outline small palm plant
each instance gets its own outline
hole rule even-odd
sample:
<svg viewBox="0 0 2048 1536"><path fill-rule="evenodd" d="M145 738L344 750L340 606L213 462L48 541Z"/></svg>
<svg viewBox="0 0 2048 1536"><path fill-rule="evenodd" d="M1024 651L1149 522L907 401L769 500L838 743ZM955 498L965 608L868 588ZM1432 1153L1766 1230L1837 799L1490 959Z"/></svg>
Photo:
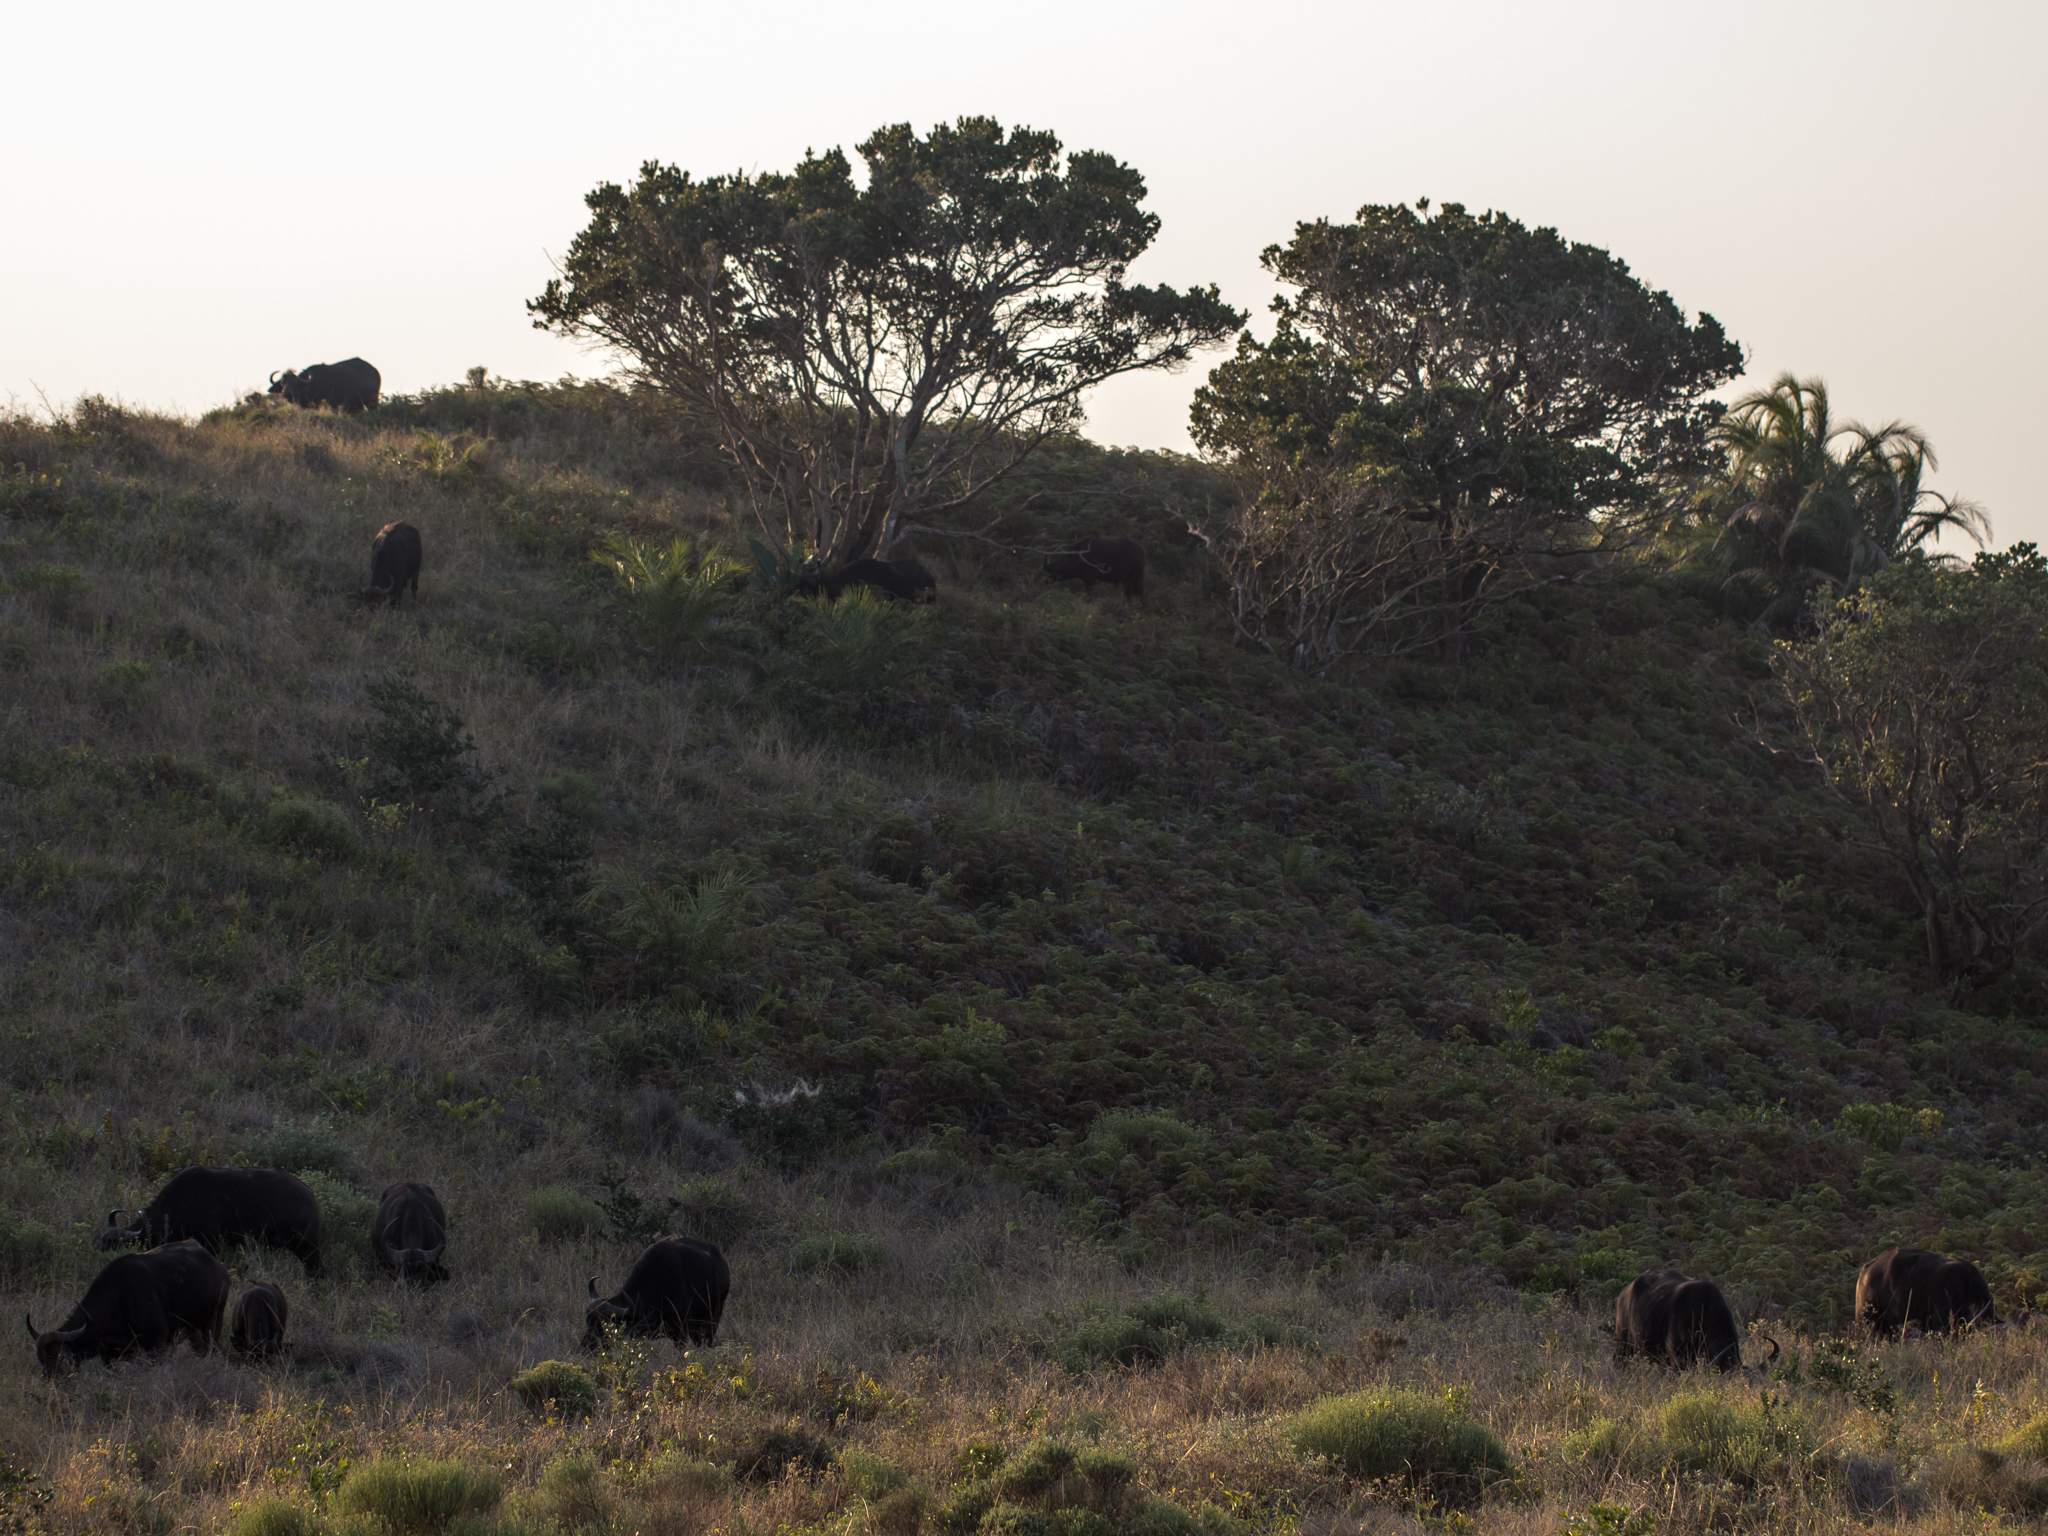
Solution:
<svg viewBox="0 0 2048 1536"><path fill-rule="evenodd" d="M633 627L657 654L670 662L708 650L730 604L730 579L749 568L708 542L680 534L663 546L615 531L591 553L592 561L614 573Z"/></svg>
<svg viewBox="0 0 2048 1536"><path fill-rule="evenodd" d="M695 884L661 882L616 869L598 873L577 907L622 961L627 991L656 995L675 986L700 991L713 981L727 954L735 925L755 904L760 872L748 865L734 864Z"/></svg>
<svg viewBox="0 0 2048 1536"><path fill-rule="evenodd" d="M1727 476L1708 489L1705 509L1722 524L1712 557L1724 575L1724 588L1748 590L1759 601L1761 622L1783 629L1800 624L1816 591L1845 597L1878 571L1915 556L1953 564L1950 554L1926 555L1925 544L1955 530L1984 546L1989 520L1977 504L1940 495L1923 485L1924 474L1936 465L1933 449L1921 431L1898 421L1876 429L1834 418L1824 381L1784 374L1771 387L1738 400L1714 434L1728 457Z"/></svg>

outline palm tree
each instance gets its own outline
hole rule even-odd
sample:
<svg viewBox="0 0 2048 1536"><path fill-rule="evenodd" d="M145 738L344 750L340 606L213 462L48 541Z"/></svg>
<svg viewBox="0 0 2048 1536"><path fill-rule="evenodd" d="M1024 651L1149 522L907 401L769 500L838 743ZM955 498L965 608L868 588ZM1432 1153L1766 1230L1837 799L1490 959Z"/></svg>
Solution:
<svg viewBox="0 0 2048 1536"><path fill-rule="evenodd" d="M1954 564L1953 554L1926 555L1924 544L1954 529L1985 545L1990 522L1980 506L1928 490L1921 482L1937 459L1920 430L1896 421L1876 430L1833 418L1824 381L1787 375L1736 402L1715 431L1716 442L1728 455L1726 478L1710 489L1709 506L1723 524L1713 549L1727 589L1748 590L1760 604L1760 622L1784 629L1801 623L1816 589L1844 596L1874 573L1910 556Z"/></svg>

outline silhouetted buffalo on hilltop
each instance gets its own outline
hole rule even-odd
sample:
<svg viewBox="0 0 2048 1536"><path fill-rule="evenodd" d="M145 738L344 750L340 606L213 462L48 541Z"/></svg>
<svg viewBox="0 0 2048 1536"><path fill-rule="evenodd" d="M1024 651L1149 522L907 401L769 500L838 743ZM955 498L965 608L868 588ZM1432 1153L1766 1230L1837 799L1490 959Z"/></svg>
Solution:
<svg viewBox="0 0 2048 1536"><path fill-rule="evenodd" d="M324 405L349 412L372 408L378 404L381 388L381 376L376 369L361 358L351 358L339 363L311 365L303 371L289 370L273 374L268 392L297 406L310 408Z"/></svg>
<svg viewBox="0 0 2048 1536"><path fill-rule="evenodd" d="M399 1182L384 1190L372 1228L372 1248L377 1266L396 1277L434 1284L449 1279L448 1271L438 1262L446 1246L447 1215L432 1187L415 1182Z"/></svg>
<svg viewBox="0 0 2048 1536"><path fill-rule="evenodd" d="M297 1177L277 1169L190 1167L173 1176L141 1212L134 1228L121 1227L119 1209L110 1213L108 1228L99 1235L102 1249L138 1243L157 1245L193 1238L215 1254L249 1243L283 1248L298 1257L310 1277L322 1275L319 1205L311 1190Z"/></svg>
<svg viewBox="0 0 2048 1536"><path fill-rule="evenodd" d="M289 1312L289 1306L280 1287L271 1281L249 1283L235 1298L230 1316L229 1338L237 1352L260 1358L282 1351Z"/></svg>
<svg viewBox="0 0 2048 1536"><path fill-rule="evenodd" d="M26 1320L42 1370L53 1377L65 1355L73 1364L94 1357L109 1361L135 1352L167 1347L183 1335L197 1353L204 1353L217 1341L230 1289L229 1273L217 1258L198 1242L187 1240L117 1257L104 1266L60 1327L39 1333L30 1314Z"/></svg>
<svg viewBox="0 0 2048 1536"><path fill-rule="evenodd" d="M651 1244L637 1260L621 1289L610 1298L599 1298L593 1276L590 1281L584 1348L600 1348L607 1325L616 1324L631 1334L665 1334L678 1343L713 1344L730 1288L730 1271L720 1251L711 1244L690 1238L668 1237Z"/></svg>
<svg viewBox="0 0 2048 1536"><path fill-rule="evenodd" d="M1992 1297L1982 1274L1973 1264L1914 1247L1892 1247L1869 1260L1860 1270L1855 1295L1855 1315L1875 1336L1895 1337L1910 1323L1928 1332L1950 1332L1997 1323Z"/></svg>
<svg viewBox="0 0 2048 1536"><path fill-rule="evenodd" d="M368 602L387 600L395 604L403 590L409 586L417 603L419 575L422 563L422 544L419 532L407 522L399 521L385 526L373 539L370 567L370 583L361 589L361 595Z"/></svg>
<svg viewBox="0 0 2048 1536"><path fill-rule="evenodd" d="M1622 1289L1616 1304L1613 1359L1617 1365L1637 1355L1674 1369L1685 1369L1699 1362L1727 1372L1741 1368L1739 1331L1725 1299L1715 1284L1671 1270L1646 1271ZM1776 1360L1780 1347L1772 1339L1769 1360Z"/></svg>
<svg viewBox="0 0 2048 1536"><path fill-rule="evenodd" d="M1142 597L1144 591L1145 549L1137 540L1120 537L1094 537L1082 541L1072 550L1052 554L1045 559L1042 570L1053 581L1081 580L1089 597L1098 582L1118 584L1127 597Z"/></svg>

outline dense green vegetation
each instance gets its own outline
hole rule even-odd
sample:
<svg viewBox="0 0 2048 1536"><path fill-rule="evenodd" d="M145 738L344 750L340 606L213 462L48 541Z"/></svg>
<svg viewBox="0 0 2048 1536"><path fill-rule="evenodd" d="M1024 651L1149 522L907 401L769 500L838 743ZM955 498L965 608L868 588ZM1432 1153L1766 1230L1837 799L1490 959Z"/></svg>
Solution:
<svg viewBox="0 0 2048 1536"><path fill-rule="evenodd" d="M2028 953L1994 981L1954 989L1929 969L1924 915L1883 851L1848 837L1851 813L1804 764L1768 641L1725 615L1708 588L1616 565L1500 607L1458 650L1418 654L1368 675L1315 678L1232 645L1227 605L1183 535L1192 504L1227 493L1203 466L1061 440L1005 486L1021 528L1042 538L1130 532L1154 552L1144 605L1060 590L977 544L919 551L940 573L937 609L821 608L733 578L699 579L723 555L754 566L714 457L652 398L477 379L350 420L249 404L193 424L125 413L95 400L57 422L0 424L0 1281L40 1322L87 1278L90 1223L191 1160L283 1162L315 1177L345 1231L398 1176L432 1181L454 1212L455 1300L388 1296L360 1268L307 1287L287 1264L309 1372L263 1412L301 1415L388 1370L416 1383L446 1369L398 1344L420 1330L492 1337L499 1353L459 1379L494 1393L580 1332L582 1277L618 1273L633 1243L680 1225L726 1244L735 1258L734 1329L755 1349L848 1296L885 1312L884 1292L991 1309L989 1358L1050 1372L1345 1347L1331 1318L1392 1316L1455 1292L1555 1320L1589 1354L1598 1311L1639 1268L1669 1263L1715 1276L1747 1317L1781 1306L1807 1329L1841 1329L1859 1260L1896 1241L1976 1256L2003 1309L2034 1296L2042 1224L2042 972ZM1011 1453L1049 1439L1031 1487L973 1473L1020 1528L1165 1499L1095 1486L1073 1430L1006 1420ZM15 1444L68 1489L74 1527L99 1465L87 1448L135 1407L31 1385L23 1358L5 1368L38 1424ZM1746 1487L1804 1453L1776 1422L1667 1414L1630 1450L1733 1445ZM944 1353L941 1335L900 1299L859 1341L830 1336L938 1423L943 1393L901 1362ZM426 537L420 602L366 612L355 597L370 533L403 516ZM682 1474L677 1509L736 1499L706 1444L634 1442L710 1472ZM624 1456L632 1373L595 1380L604 1407L573 1432ZM1298 1298L1264 1319L1188 1299L1204 1274ZM1234 1517L1267 1525L1323 1496L1272 1471ZM931 1468L868 1498L917 1524L948 1504ZM1396 1395L1327 1410L1346 1436L1426 1407ZM1374 1388L1319 1366L1265 1402L1305 1410L1317 1393ZM292 1444L320 1461L321 1430L246 1452L252 1489ZM241 1482L163 1483L218 1515ZM810 1401L807 1363L744 1414ZM396 1467L358 1484L364 1512L401 1488Z"/></svg>

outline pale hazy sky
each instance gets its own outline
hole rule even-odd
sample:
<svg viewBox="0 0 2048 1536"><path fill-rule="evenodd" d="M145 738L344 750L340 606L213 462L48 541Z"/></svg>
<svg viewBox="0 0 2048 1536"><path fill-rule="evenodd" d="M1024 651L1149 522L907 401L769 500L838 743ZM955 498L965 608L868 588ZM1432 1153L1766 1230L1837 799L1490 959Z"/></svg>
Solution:
<svg viewBox="0 0 2048 1536"><path fill-rule="evenodd" d="M1999 542L2048 540L2048 502L2027 459L2044 408L2038 361L2047 345L2048 7L2034 3L1383 3L922 5L364 4L66 5L13 1L1 9L8 60L0 97L0 399L30 410L92 392L194 414L262 386L272 369L364 355L394 391L456 381L476 363L513 378L601 373L604 360L530 328L524 310L584 220L583 193L656 157L699 173L790 168L807 147L851 146L878 125L986 114L1118 156L1145 174L1163 232L1133 277L1177 284L1214 282L1262 328L1270 290L1256 257L1299 221L1422 196L1500 210L1608 249L1689 311L1711 311L1751 355L1747 389L1786 369L1825 377L1843 415L1920 425L1942 458L1935 486L1985 502ZM1186 448L1186 403L1213 356L1178 377L1122 381L1092 396L1090 434L1110 443Z"/></svg>

